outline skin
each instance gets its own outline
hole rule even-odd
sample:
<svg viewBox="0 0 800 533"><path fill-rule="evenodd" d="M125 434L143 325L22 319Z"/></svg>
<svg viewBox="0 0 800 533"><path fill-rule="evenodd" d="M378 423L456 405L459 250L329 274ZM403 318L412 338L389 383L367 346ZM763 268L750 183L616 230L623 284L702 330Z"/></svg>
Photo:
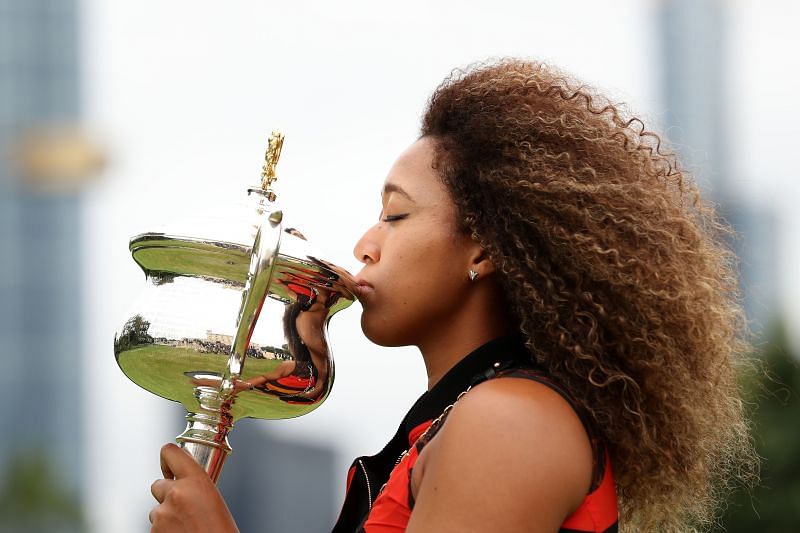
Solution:
<svg viewBox="0 0 800 533"><path fill-rule="evenodd" d="M412 487L416 503L407 532L553 532L580 504L591 486L592 452L585 430L570 405L550 388L529 380L509 378L486 381L472 389L453 409L445 425L422 451L413 472ZM416 345L420 350L427 370L429 389L466 354L496 337L509 333L510 318L494 275L495 268L476 242L456 229L456 208L432 166L434 140L422 137L398 157L384 184L380 218L355 245L354 254L365 265L357 277L360 284L359 296L363 307L362 328L367 338L382 346ZM153 483L153 494L160 503L151 514L154 532L237 531L222 499L201 468L174 444L162 447L161 458L165 479ZM479 274L474 282L467 277L470 269Z"/></svg>

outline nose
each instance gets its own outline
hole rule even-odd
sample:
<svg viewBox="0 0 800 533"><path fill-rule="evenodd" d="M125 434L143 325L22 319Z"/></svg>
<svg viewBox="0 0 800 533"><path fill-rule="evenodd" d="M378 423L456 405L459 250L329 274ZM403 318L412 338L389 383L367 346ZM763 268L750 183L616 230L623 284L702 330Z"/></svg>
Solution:
<svg viewBox="0 0 800 533"><path fill-rule="evenodd" d="M375 228L374 227L366 231L356 244L353 252L356 259L365 264L369 264L377 262L380 257L380 249L373 232Z"/></svg>

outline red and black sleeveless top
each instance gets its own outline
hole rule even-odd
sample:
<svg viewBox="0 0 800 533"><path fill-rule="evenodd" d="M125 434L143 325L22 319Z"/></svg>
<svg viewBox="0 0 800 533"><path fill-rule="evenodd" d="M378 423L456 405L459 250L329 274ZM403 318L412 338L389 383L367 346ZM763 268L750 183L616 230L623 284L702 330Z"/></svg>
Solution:
<svg viewBox="0 0 800 533"><path fill-rule="evenodd" d="M506 376L530 379L551 387L571 404L583 423L592 444L594 464L591 488L578 509L563 522L560 532L617 532L617 517L616 494L610 460L588 419L568 393L544 373L534 367L526 348L519 338L515 336L496 339L482 346L460 361L429 391L422 395L409 411L391 441L376 455L356 458L348 473L346 498L339 518L333 529L334 533L391 533L404 531L414 506L410 483L412 471L420 452L441 426L434 428L420 439L431 424L464 390L485 380Z"/></svg>

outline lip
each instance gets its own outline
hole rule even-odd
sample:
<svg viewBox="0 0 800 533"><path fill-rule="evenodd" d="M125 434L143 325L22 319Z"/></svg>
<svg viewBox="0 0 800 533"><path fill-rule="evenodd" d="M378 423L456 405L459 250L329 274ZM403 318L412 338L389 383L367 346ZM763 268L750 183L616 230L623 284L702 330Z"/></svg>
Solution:
<svg viewBox="0 0 800 533"><path fill-rule="evenodd" d="M355 284L355 288L356 296L363 297L370 293L374 292L374 286L370 283L359 276L354 277Z"/></svg>

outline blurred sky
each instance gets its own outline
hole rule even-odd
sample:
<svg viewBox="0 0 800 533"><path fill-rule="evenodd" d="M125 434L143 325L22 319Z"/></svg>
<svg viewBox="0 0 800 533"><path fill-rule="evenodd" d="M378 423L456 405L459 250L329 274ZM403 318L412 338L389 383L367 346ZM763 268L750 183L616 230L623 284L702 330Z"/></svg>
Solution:
<svg viewBox="0 0 800 533"><path fill-rule="evenodd" d="M604 90L614 100L627 102L654 126L663 120L656 12L660 3L653 0L577 0L570 2L329 2L255 2L83 0L83 107L87 127L106 148L109 164L102 178L88 187L84 214L85 354L87 432L88 496L91 526L97 531L139 531L152 503L148 486L159 474L157 449L182 430L172 407L129 382L115 366L111 339L145 282L127 249L128 238L172 219L192 215L209 206L240 200L247 186L257 182L269 131L280 127L287 136L278 170L279 201L287 213L302 214L301 232L327 251L330 259L355 272L359 268L351 250L357 238L378 217L380 185L395 156L416 138L422 108L431 91L452 68L493 56L515 55L549 60ZM781 223L780 272L787 303L798 300L798 246L793 237L800 229L793 152L800 136L799 78L785 43L795 41L798 5L789 1L729 0L728 58L732 187L751 200L774 210ZM336 449L340 478L332 489L340 499L347 467L355 455L377 452L393 433L404 411L425 388L425 371L415 349L379 349L364 339L358 326L359 310L356 305L336 316L330 327L338 374L332 395L321 409L294 421L258 422L287 437L330 442ZM800 318L800 309L787 304L787 313ZM235 427L230 442L236 449Z"/></svg>

